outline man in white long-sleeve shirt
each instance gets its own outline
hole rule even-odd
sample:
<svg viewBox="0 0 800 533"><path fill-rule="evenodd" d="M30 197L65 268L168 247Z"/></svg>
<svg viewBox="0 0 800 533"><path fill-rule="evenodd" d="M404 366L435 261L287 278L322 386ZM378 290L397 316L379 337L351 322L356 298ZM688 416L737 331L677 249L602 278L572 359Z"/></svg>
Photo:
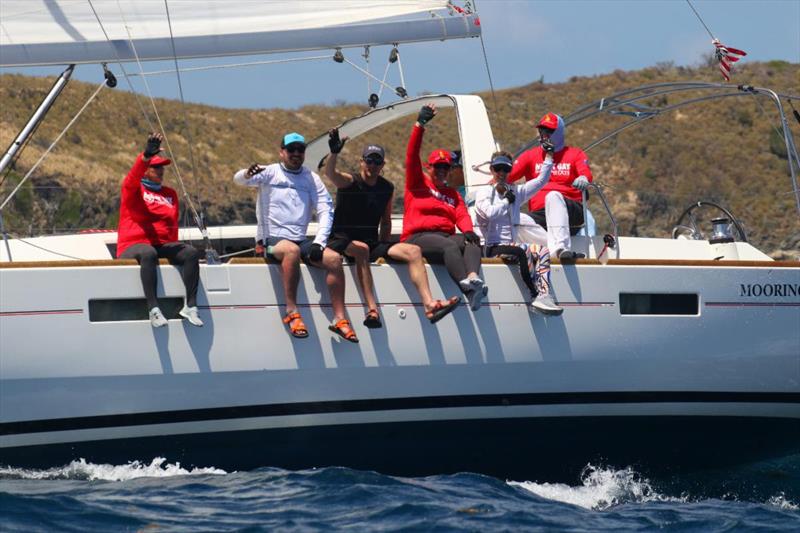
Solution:
<svg viewBox="0 0 800 533"><path fill-rule="evenodd" d="M299 264L301 260L327 271L326 281L329 291L335 320L329 329L352 342L359 342L345 314L344 299L345 286L341 255L326 247L333 220L332 200L319 176L303 166L306 146L304 137L296 132L284 136L281 144L280 157L281 162L265 166L255 164L248 168L239 170L233 178L237 184L258 188L259 193L256 206L257 222L257 240L265 249L265 254L281 263L286 305L286 314L283 320L294 337L303 338L308 337L308 331L297 308L297 289L299 281ZM313 211L317 212L318 232L314 239L307 238L306 233Z"/></svg>
<svg viewBox="0 0 800 533"><path fill-rule="evenodd" d="M523 281L529 289L532 299L531 310L548 315L560 315L564 310L553 302L549 285L549 249L543 245L547 240L546 230L527 217L528 225L525 229L528 235L534 234L539 245L538 249L534 250L531 244L521 242L519 235L521 213L521 206L549 182L553 164L552 144L544 143L546 154L537 178L520 185L512 185L507 182L507 176L511 172L513 158L509 152L496 152L492 157L490 165L492 177L488 187L481 187L476 194L475 209L477 224L481 231L484 239L484 249L486 257L511 256L517 260Z"/></svg>

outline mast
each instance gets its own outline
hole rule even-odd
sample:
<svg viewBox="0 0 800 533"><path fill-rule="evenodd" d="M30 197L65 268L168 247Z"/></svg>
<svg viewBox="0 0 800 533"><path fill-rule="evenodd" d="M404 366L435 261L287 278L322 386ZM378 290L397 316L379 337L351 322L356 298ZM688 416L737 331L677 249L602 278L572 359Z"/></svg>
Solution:
<svg viewBox="0 0 800 533"><path fill-rule="evenodd" d="M15 139L8 148L0 161L0 174L7 168L33 131L37 128L39 124L44 118L70 79L76 65L72 64L67 69L63 71L59 77L54 83L47 95Z"/></svg>

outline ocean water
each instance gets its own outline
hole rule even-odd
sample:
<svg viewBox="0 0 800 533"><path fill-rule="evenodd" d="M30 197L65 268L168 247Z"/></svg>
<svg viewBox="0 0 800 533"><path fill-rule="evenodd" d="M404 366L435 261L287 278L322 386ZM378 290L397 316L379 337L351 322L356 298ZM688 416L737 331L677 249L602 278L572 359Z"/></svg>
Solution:
<svg viewBox="0 0 800 533"><path fill-rule="evenodd" d="M105 465L76 461L59 468L40 470L0 467L0 531L329 531L333 530L384 531L662 530L679 531L800 531L800 455L741 467L659 479L647 479L630 468L587 465L579 475L580 483L575 485L499 479L474 473L408 478L338 467L291 471L271 467L245 472L226 472L215 467L187 469L157 457L148 464Z"/></svg>

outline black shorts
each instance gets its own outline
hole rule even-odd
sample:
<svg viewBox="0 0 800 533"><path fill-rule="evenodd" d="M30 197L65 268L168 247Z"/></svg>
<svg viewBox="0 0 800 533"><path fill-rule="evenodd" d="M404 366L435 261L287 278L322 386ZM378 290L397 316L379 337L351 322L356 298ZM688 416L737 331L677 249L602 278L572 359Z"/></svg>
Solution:
<svg viewBox="0 0 800 533"><path fill-rule="evenodd" d="M583 209L583 203L566 198L564 198L568 214L568 219L570 227L570 234L574 236L580 231L584 224ZM539 210L530 212L530 216L534 219L534 221L545 229L547 229L546 220L546 209L541 209Z"/></svg>
<svg viewBox="0 0 800 533"><path fill-rule="evenodd" d="M387 258L388 256L389 249L399 242L381 241L360 241L365 243L369 246L370 252L370 261L374 262L379 258ZM327 247L348 258L348 260L353 261L352 257L346 255L345 251L351 242L358 240L345 237L338 236L329 240Z"/></svg>
<svg viewBox="0 0 800 533"><path fill-rule="evenodd" d="M271 252L273 246L277 245L281 241L287 240L287 241L292 242L297 245L300 249L301 260L305 263L309 263L308 255L314 240L309 238L302 241L294 241L290 239L286 239L281 237L269 237L266 239L265 248L265 256L274 261L280 262Z"/></svg>

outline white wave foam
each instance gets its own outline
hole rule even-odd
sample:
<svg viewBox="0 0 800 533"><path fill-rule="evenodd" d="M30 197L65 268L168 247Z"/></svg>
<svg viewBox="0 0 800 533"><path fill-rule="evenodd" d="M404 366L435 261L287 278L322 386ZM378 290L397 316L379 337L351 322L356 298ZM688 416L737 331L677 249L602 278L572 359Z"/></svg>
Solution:
<svg viewBox="0 0 800 533"><path fill-rule="evenodd" d="M180 463L170 464L165 464L166 458L157 457L149 464L134 461L124 465L96 464L88 463L82 458L62 467L40 470L6 467L0 467L0 479L31 479L52 480L56 479L122 481L145 477L166 477L209 474L222 475L228 472L213 467L207 468L195 468L188 470L181 467Z"/></svg>
<svg viewBox="0 0 800 533"><path fill-rule="evenodd" d="M800 505L791 501L786 499L785 494L782 492L769 498L767 504L777 507L783 510L800 510Z"/></svg>
<svg viewBox="0 0 800 533"><path fill-rule="evenodd" d="M685 498L676 498L663 495L654 490L647 479L642 478L629 467L622 470L617 470L593 466L589 464L583 471L581 475L582 485L578 486L557 483L513 482L507 482L511 485L520 487L546 499L563 502L593 510L603 510L619 504L655 501L685 501Z"/></svg>

